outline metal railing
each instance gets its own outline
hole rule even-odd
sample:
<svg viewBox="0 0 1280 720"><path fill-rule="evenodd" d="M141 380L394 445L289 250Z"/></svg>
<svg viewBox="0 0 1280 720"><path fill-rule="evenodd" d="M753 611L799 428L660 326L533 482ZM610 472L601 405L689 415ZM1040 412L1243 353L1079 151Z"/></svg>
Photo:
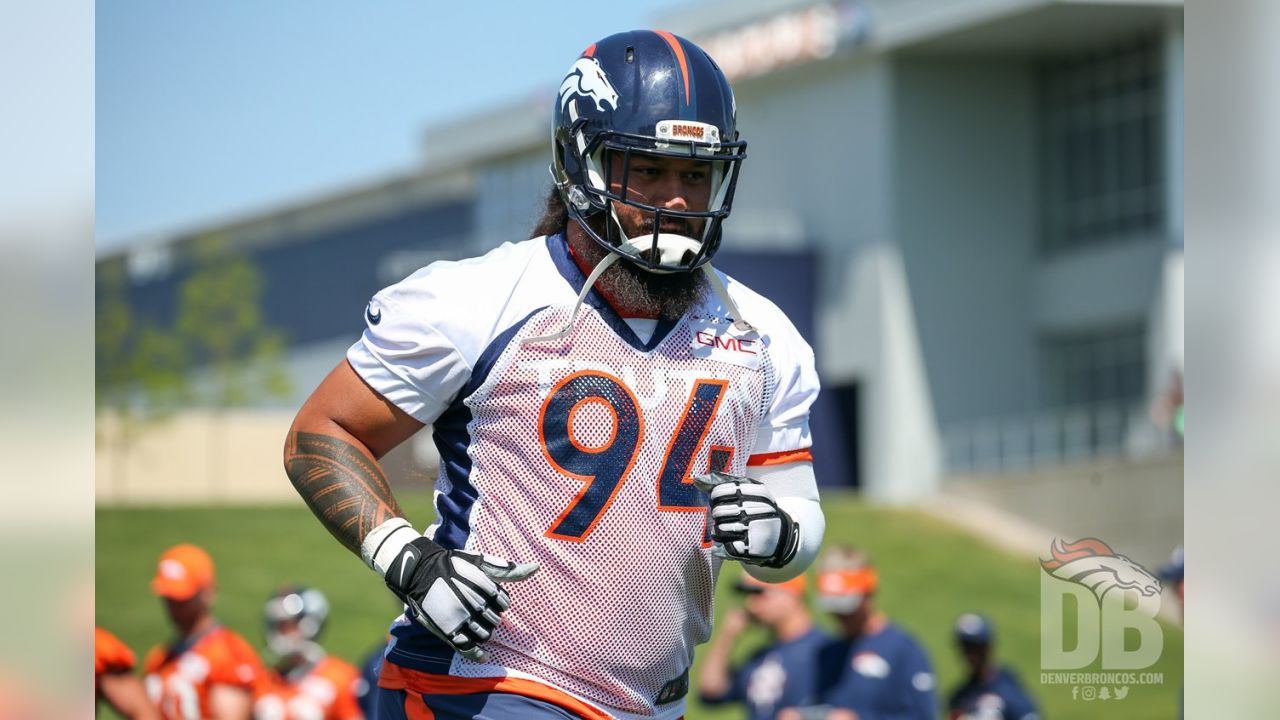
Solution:
<svg viewBox="0 0 1280 720"><path fill-rule="evenodd" d="M1021 471L1103 457L1139 458L1152 455L1171 448L1177 443L1171 430L1158 428L1150 418L1146 404L1109 404L1058 409L1031 414L956 424L943 430L947 474L951 475Z"/></svg>

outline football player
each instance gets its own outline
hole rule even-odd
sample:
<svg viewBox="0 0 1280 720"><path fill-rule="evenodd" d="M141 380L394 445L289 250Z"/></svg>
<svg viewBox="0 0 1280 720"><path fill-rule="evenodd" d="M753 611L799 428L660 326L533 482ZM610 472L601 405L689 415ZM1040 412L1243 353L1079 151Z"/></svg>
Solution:
<svg viewBox="0 0 1280 720"><path fill-rule="evenodd" d="M113 634L101 628L95 628L94 654L95 658L95 696L98 701L104 700L119 715L130 720L152 720L159 717L158 712L147 696L141 680L134 674L136 662L133 652Z"/></svg>
<svg viewBox="0 0 1280 720"><path fill-rule="evenodd" d="M200 547L180 543L161 554L152 584L153 592L164 601L167 613L178 635L170 644L156 646L147 655L144 662L145 684L149 695L165 720L196 720L202 718L215 718L219 720L245 720L251 716L253 694L263 680L263 669L256 653L243 637L220 624L212 613L215 589L214 565L209 555Z"/></svg>
<svg viewBox="0 0 1280 720"><path fill-rule="evenodd" d="M572 64L555 97L551 194L532 238L466 261L434 263L375 295L365 310L365 333L300 409L286 440L285 467L295 487L327 529L378 574L407 609L394 624L380 679L379 713L387 717L676 718L682 714L694 648L709 638L715 580L723 560L739 561L758 579L779 583L800 574L817 553L824 527L811 461L808 413L819 388L812 350L775 304L712 268L747 147L737 131L733 93L723 73L700 47L670 33L646 30L615 34L587 47ZM423 535L409 522L391 492L377 459L429 423L443 461L435 489L436 519Z"/></svg>
<svg viewBox="0 0 1280 720"><path fill-rule="evenodd" d="M361 680L359 671L347 662L328 654L318 642L329 613L329 605L323 593L313 588L285 587L274 593L264 606L265 637L268 650L278 658L264 689L254 701L254 720L360 720L363 715L355 697Z"/></svg>

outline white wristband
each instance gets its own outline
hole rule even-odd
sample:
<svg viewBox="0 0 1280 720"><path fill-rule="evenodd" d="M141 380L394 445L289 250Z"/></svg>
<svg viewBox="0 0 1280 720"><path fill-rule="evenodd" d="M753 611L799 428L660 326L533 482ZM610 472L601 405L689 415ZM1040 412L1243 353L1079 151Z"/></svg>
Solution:
<svg viewBox="0 0 1280 720"><path fill-rule="evenodd" d="M385 576L388 566L399 554L403 547L420 536L407 520L397 517L386 521L368 533L361 544L361 556L366 565L377 572L381 576Z"/></svg>

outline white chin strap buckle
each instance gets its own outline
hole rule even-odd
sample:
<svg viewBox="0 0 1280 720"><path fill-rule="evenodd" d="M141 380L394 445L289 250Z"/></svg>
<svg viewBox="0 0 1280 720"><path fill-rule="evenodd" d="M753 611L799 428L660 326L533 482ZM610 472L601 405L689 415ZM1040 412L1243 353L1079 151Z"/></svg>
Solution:
<svg viewBox="0 0 1280 720"><path fill-rule="evenodd" d="M686 236L672 233L660 233L657 237L657 258L649 257L649 261L667 265L680 265L687 254L691 257L696 256L702 245L697 241ZM647 234L628 239L622 243L621 247L640 253L646 253L653 249L653 235ZM675 271L653 268L644 268L651 271L661 273L669 273Z"/></svg>

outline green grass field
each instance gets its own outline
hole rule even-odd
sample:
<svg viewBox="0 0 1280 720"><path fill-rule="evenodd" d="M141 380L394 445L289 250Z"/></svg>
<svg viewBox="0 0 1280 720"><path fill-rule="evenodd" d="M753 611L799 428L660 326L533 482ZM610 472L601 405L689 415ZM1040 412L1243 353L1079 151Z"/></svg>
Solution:
<svg viewBox="0 0 1280 720"><path fill-rule="evenodd" d="M148 589L156 558L167 546L186 541L204 546L215 559L219 580L217 615L261 648L261 605L271 591L283 583L300 583L323 589L333 606L325 642L331 652L358 663L380 640L398 605L373 575L329 537L304 507L219 507L192 509L98 509L96 536L97 623L117 634L140 655L170 634L161 606ZM1073 701L1069 686L1039 686L1039 568L1034 558L1012 555L994 548L971 535L916 511L879 509L830 492L823 498L828 521L827 542L849 542L869 550L881 576L880 606L924 643L932 658L943 694L960 680L961 668L950 639L951 623L959 613L974 609L988 614L997 626L999 658L1014 667L1037 699L1046 718L1175 718L1182 675L1182 632L1166 626L1163 658L1148 671L1164 673L1162 686L1135 686L1123 702ZM428 496L416 496L401 503L420 528L433 518ZM737 709L704 709L691 699L688 719L743 717ZM735 601L727 589L735 568L728 568L720 586L716 611L721 612ZM764 636L756 633L739 650L744 657Z"/></svg>

